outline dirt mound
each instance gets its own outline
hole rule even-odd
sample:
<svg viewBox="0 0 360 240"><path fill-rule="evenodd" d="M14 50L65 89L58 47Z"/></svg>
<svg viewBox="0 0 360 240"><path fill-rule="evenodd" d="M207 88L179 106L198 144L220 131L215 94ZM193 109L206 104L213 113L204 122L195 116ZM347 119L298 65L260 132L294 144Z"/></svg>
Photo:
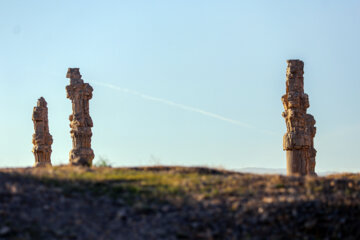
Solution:
<svg viewBox="0 0 360 240"><path fill-rule="evenodd" d="M266 175L244 174L204 168L164 167L120 168L78 168L57 167L46 169L0 169L0 239L326 239L360 239L360 174L335 175L326 177L288 177L276 175Z"/></svg>

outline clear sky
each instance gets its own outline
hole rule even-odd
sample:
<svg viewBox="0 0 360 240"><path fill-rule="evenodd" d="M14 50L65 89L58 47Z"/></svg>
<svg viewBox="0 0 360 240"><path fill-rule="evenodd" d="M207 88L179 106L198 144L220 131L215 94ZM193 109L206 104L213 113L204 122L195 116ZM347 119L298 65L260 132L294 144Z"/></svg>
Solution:
<svg viewBox="0 0 360 240"><path fill-rule="evenodd" d="M70 82L65 77L68 67L79 67L84 80L94 87L94 96L90 103L90 111L94 123L92 145L97 159L101 156L108 159L114 166L131 166L156 164L218 166L230 169L253 167L286 168L285 154L282 149L282 137L286 130L285 122L281 115L283 108L280 97L285 93L286 59L302 59L305 63L305 91L309 96L311 106L308 111L316 118L317 133L314 146L318 150L316 171L360 171L360 106L360 1L333 1L329 0L279 1L210 1L90 1L35 1L5 0L0 2L0 97L1 107L0 130L0 167L13 166L31 166L34 162L31 139L33 134L32 111L39 97L44 96L48 103L50 131L54 138L52 158L53 164L66 164L71 146L70 130L68 117L71 113L71 102L66 97L65 87Z"/></svg>

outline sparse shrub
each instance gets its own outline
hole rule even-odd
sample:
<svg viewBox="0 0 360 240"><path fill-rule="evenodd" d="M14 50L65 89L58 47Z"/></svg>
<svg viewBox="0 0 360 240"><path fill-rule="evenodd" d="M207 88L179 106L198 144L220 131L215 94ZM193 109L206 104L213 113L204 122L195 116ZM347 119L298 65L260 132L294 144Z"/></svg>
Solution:
<svg viewBox="0 0 360 240"><path fill-rule="evenodd" d="M155 156L156 155L151 154L150 157L150 164L156 166L160 166L161 164L161 160L160 158Z"/></svg>
<svg viewBox="0 0 360 240"><path fill-rule="evenodd" d="M109 159L103 156L99 156L97 161L95 162L94 166L97 167L111 167L111 163L110 163Z"/></svg>

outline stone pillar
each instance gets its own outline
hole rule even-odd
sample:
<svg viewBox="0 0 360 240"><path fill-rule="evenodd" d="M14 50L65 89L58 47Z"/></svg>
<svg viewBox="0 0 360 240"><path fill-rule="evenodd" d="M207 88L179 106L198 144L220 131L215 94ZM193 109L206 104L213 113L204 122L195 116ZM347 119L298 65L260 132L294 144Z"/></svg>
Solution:
<svg viewBox="0 0 360 240"><path fill-rule="evenodd" d="M32 121L33 119L35 133L32 138L32 142L34 146L32 151L34 153L35 161L34 167L40 167L51 166L51 153L52 151L51 146L53 142L52 137L49 132L48 119L48 112L47 103L42 96L37 102L37 106L33 110Z"/></svg>
<svg viewBox="0 0 360 240"><path fill-rule="evenodd" d="M305 175L309 174L310 175L315 174L315 159L316 151L313 147L313 139L316 132L315 121L312 115L306 113L309 104L308 95L304 93L304 84L303 73L304 63L299 60L287 60L288 66L286 76L286 94L282 96L282 100L285 110L282 115L285 119L287 130L283 138L283 148L286 152L287 168L287 175Z"/></svg>
<svg viewBox="0 0 360 240"><path fill-rule="evenodd" d="M314 146L314 142L313 140L315 136L316 132L316 128L315 126L316 122L314 118L311 114L306 114L306 135L309 139L310 143L310 145L308 149L308 157L309 155L307 166L307 174L314 175L316 175L315 170L316 161L315 160L317 151L315 150Z"/></svg>
<svg viewBox="0 0 360 240"><path fill-rule="evenodd" d="M69 160L71 165L88 166L90 167L94 158L94 154L91 148L91 140L92 134L91 127L93 127L93 123L91 118L89 114L89 101L92 97L93 88L87 83L84 83L82 79L78 68L69 68L66 77L70 79L70 85L66 86L67 96L72 102L72 115L69 116L71 131L70 131L72 139L73 145L69 155Z"/></svg>

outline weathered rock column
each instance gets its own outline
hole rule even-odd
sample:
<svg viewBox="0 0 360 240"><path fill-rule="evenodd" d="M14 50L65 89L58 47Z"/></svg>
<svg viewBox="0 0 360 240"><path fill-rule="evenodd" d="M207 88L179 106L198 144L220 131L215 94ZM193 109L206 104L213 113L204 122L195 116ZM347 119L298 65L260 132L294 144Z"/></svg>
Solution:
<svg viewBox="0 0 360 240"><path fill-rule="evenodd" d="M316 122L314 118L311 114L306 114L306 134L309 139L310 143L310 145L308 149L307 170L307 174L314 175L316 175L315 170L316 161L315 160L317 151L315 150L314 145L314 139L316 132L316 128L315 126Z"/></svg>
<svg viewBox="0 0 360 240"><path fill-rule="evenodd" d="M286 76L286 94L282 96L282 100L285 110L282 114L286 121L287 131L283 138L283 148L286 152L287 166L287 174L292 175L296 174L305 175L309 174L311 175L315 174L315 159L316 151L313 147L313 139L316 132L315 121L312 115L306 113L309 104L308 95L304 93L304 84L303 73L304 63L299 60L287 60L288 65Z"/></svg>
<svg viewBox="0 0 360 240"><path fill-rule="evenodd" d="M91 118L89 114L89 101L92 97L93 88L87 83L84 83L82 79L78 68L69 68L66 77L70 79L70 85L66 86L67 98L71 99L72 103L72 109L73 113L69 116L71 131L70 131L72 139L73 144L73 148L70 152L69 157L70 165L90 166L92 165L92 161L94 158L94 154L91 148L91 140L92 134L91 127L93 127L93 123Z"/></svg>
<svg viewBox="0 0 360 240"><path fill-rule="evenodd" d="M33 110L32 121L33 119L35 133L32 138L32 142L34 146L32 151L34 153L35 161L34 167L40 167L51 166L51 153L52 151L51 146L53 142L52 137L49 132L48 119L48 112L47 103L42 96L37 102L37 106Z"/></svg>

